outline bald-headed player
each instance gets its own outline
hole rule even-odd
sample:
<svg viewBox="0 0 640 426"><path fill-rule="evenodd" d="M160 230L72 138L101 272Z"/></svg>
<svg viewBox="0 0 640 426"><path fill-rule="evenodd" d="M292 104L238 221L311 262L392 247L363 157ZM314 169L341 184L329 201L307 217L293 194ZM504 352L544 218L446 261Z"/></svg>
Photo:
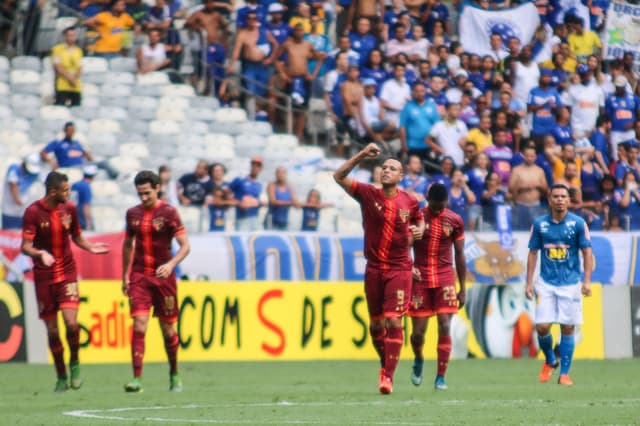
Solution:
<svg viewBox="0 0 640 426"><path fill-rule="evenodd" d="M358 182L349 177L351 170L366 158L374 158L381 154L377 144L371 143L342 165L334 174L335 181L360 203L363 219L365 247L365 255L367 262L365 277L365 291L370 319L370 332L374 346L380 358L381 366L379 381L379 392L386 395L392 392L393 377L400 355L403 339L402 318L409 308L412 280L411 268L413 263L409 251L409 238L420 239L424 230L424 220L415 197L398 188L398 184L403 174L402 164L397 159L387 159L382 166L381 188Z"/></svg>

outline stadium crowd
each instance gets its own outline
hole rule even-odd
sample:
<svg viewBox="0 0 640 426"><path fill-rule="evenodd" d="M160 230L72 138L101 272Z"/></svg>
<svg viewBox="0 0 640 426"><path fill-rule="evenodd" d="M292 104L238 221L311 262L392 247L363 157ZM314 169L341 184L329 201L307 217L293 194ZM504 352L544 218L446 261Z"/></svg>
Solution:
<svg viewBox="0 0 640 426"><path fill-rule="evenodd" d="M332 132L328 148L343 158L351 147L375 141L386 153L400 157L407 166L401 186L423 202L429 183L440 182L448 187L450 208L463 217L468 230L495 230L497 205L512 205L514 230L528 230L534 217L544 210L549 186L562 182L571 188L571 209L585 219L592 230L640 230L640 167L638 163L640 90L633 54L628 52L618 59L603 61L599 33L604 30L608 0L590 0L588 22L564 2L535 1L541 24L530 41L496 31L488 36L492 53L482 56L467 52L459 40L458 17L465 6L491 10L517 6L517 1L463 1L448 5L437 0L341 0L335 1L247 0L243 6L228 0L206 0L199 4L177 0L155 0L151 6L142 0L59 1L62 15L82 14L82 23L97 34L96 43L80 49L75 28L64 30L64 41L50 52L56 73L56 104L70 106L82 104L81 60L84 54L111 59L125 55L137 57L138 74L167 70L174 82L182 82L181 63L189 52L196 76L206 68L210 78L205 95L218 98L222 106L243 104L252 118L277 124L282 118L275 107L277 89L289 95L294 108L294 132L301 142L305 142L309 105L322 103ZM225 229L226 210L235 208L236 230L259 230L258 211L263 205L269 209L263 225L269 229L294 229L287 219L289 208L303 208L304 230L313 230L320 210L330 204L321 202L318 190L296 195L283 167L277 169L275 179L264 188L258 179L264 160L252 157L248 176L225 181L225 165L212 159L200 161L194 172L171 180L168 166L160 167L165 199L176 205L207 206L211 216L210 231ZM9 170L3 203L16 202L36 160L29 158ZM204 40L185 40L177 23L181 20L188 29L204 33ZM371 180L379 174L372 163L370 171L359 174ZM79 158L93 159L80 148Z"/></svg>

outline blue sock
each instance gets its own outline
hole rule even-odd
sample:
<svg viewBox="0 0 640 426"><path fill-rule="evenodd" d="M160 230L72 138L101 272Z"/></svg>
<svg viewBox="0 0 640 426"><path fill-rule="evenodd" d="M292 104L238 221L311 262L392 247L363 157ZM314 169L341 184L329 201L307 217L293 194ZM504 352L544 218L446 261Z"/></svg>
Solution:
<svg viewBox="0 0 640 426"><path fill-rule="evenodd" d="M548 365L552 365L556 363L556 358L553 349L553 339L551 333L546 334L548 335L542 336L538 335L538 342L541 349L545 356L546 362Z"/></svg>
<svg viewBox="0 0 640 426"><path fill-rule="evenodd" d="M575 344L574 335L562 335L559 347L559 351L561 360L560 373L561 375L568 374L571 365Z"/></svg>

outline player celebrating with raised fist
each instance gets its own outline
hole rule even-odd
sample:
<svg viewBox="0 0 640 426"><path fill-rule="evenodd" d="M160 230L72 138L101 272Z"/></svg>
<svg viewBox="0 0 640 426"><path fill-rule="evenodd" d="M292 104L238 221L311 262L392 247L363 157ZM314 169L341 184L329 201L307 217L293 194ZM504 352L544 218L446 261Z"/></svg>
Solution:
<svg viewBox="0 0 640 426"><path fill-rule="evenodd" d="M134 182L141 204L129 209L126 214L126 233L123 245L123 292L128 295L133 322L132 353L133 379L125 385L125 392L142 392L141 378L145 345L145 336L148 324L150 310L153 305L154 316L158 317L164 338L166 351L170 366L170 391L179 392L183 389L177 366L177 353L179 345L179 338L175 329L179 311L178 307L176 278L174 272L175 267L188 255L190 248L185 229L175 208L159 200L160 176L150 171L141 171L135 177ZM171 252L171 243L174 237L180 246L174 257Z"/></svg>
<svg viewBox="0 0 640 426"><path fill-rule="evenodd" d="M109 251L104 243L90 243L82 235L76 206L68 201L70 188L67 176L54 171L47 176L45 183L46 196L26 208L23 218L21 251L34 260L34 278L40 318L45 322L48 336L49 347L53 357L58 379L55 388L55 392L65 392L68 388L79 389L82 384L78 354L79 350L79 326L77 320L79 297L76 267L69 238L79 247L94 254L104 254ZM70 382L69 384L63 354L63 347L59 335L57 311L60 310L66 327L66 336L70 351Z"/></svg>
<svg viewBox="0 0 640 426"><path fill-rule="evenodd" d="M418 387L422 382L424 338L429 317L437 315L438 327L437 364L437 373L434 386L438 391L447 389L445 377L451 351L450 325L452 316L464 305L466 294L466 262L464 252L464 225L461 217L447 208L448 194L446 186L440 183L434 183L427 192L427 207L422 210L425 221L425 230L423 238L414 242L414 280L409 314L412 318L411 342L414 355L414 363L412 371L412 383ZM452 245L455 253L455 276L453 271ZM457 293L455 284L457 274L460 289Z"/></svg>
<svg viewBox="0 0 640 426"><path fill-rule="evenodd" d="M363 218L365 249L367 264L365 274L365 291L370 319L370 332L374 346L380 358L381 366L379 381L379 391L383 394L392 393L393 377L399 359L403 341L402 318L408 309L410 299L412 279L411 271L412 265L409 250L409 238L421 239L424 228L424 222L416 198L398 188L398 182L402 179L403 169L401 163L395 159L387 159L382 166L381 188L355 181L348 175L355 167L366 158L374 158L381 154L377 144L371 143L342 165L334 174L335 181L360 203Z"/></svg>
<svg viewBox="0 0 640 426"><path fill-rule="evenodd" d="M591 296L590 282L593 265L591 242L588 227L582 218L568 211L570 199L568 188L560 183L552 186L549 197L550 213L537 218L532 225L527 266L526 297L533 300L536 294L538 299L535 316L539 345L545 356L545 361L539 376L540 383L550 381L554 369L560 365L559 384L569 386L573 384L569 374L574 348L574 331L576 325L582 324L582 295ZM553 323L560 323L561 337L559 348L560 362L556 359L550 328ZM539 250L542 250L540 276L534 290L533 278ZM581 284L579 252L581 249L583 256L584 277Z"/></svg>

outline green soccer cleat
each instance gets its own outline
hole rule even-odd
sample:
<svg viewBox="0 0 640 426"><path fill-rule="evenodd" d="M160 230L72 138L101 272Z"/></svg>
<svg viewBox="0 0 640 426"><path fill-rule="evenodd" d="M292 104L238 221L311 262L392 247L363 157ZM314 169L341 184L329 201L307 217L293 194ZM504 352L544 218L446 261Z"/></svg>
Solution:
<svg viewBox="0 0 640 426"><path fill-rule="evenodd" d="M412 369L411 382L416 386L420 386L423 378L422 375L424 360L423 358L415 358L414 363Z"/></svg>
<svg viewBox="0 0 640 426"><path fill-rule="evenodd" d="M141 393L143 392L143 388L139 377L134 377L133 379L124 386L126 392L131 393Z"/></svg>
<svg viewBox="0 0 640 426"><path fill-rule="evenodd" d="M80 376L80 366L79 362L75 362L70 364L70 387L75 390L76 390L80 389L83 383L83 382Z"/></svg>
<svg viewBox="0 0 640 426"><path fill-rule="evenodd" d="M437 375L434 384L434 389L437 390L447 390L448 388L448 384L447 386L444 376Z"/></svg>
<svg viewBox="0 0 640 426"><path fill-rule="evenodd" d="M54 390L55 393L61 393L67 391L69 388L66 377L62 377L57 379L56 384Z"/></svg>
<svg viewBox="0 0 640 426"><path fill-rule="evenodd" d="M182 392L183 390L183 385L179 375L176 373L170 375L170 392Z"/></svg>

